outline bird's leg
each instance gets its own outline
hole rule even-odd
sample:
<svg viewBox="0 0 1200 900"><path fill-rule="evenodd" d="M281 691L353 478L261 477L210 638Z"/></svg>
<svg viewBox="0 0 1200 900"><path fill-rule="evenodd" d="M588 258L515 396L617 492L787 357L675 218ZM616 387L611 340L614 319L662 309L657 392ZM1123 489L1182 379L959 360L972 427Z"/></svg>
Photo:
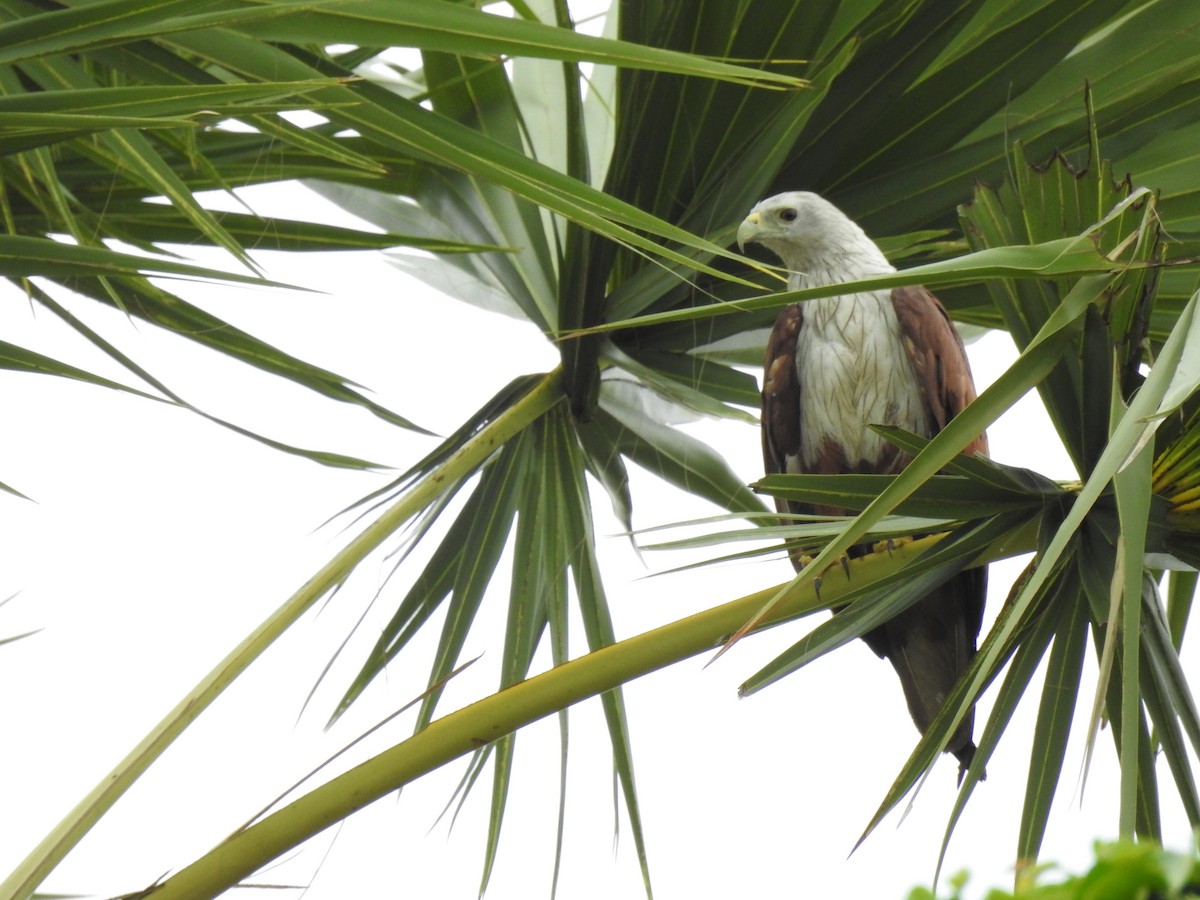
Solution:
<svg viewBox="0 0 1200 900"><path fill-rule="evenodd" d="M889 538L885 540L877 542L872 546L872 551L876 553L887 553L891 555L892 551L898 547L911 542L915 539L911 537L901 537L897 538Z"/></svg>
<svg viewBox="0 0 1200 900"><path fill-rule="evenodd" d="M849 581L850 575L850 556L847 552L838 556L836 563L828 564L813 580L814 592L820 601L820 591L826 574L836 566L840 566ZM815 557L805 554L798 554L794 559L798 572L812 563Z"/></svg>

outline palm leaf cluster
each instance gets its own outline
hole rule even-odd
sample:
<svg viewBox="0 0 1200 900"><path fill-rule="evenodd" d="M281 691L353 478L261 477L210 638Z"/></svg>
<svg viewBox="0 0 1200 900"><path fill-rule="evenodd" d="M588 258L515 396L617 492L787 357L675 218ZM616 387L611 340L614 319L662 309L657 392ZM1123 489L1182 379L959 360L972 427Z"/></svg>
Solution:
<svg viewBox="0 0 1200 900"><path fill-rule="evenodd" d="M915 784L966 707L1007 666L955 819L1039 662L1076 688L1089 634L1097 648L1122 769L1122 830L1159 833L1153 753L1161 747L1194 826L1200 810L1186 754L1200 730L1177 657L1194 581L1173 577L1163 609L1153 567L1200 558L1194 543L1197 412L1190 333L1199 201L1188 156L1200 135L1200 65L1192 0L966 0L960 2L789 0L614 4L602 38L581 33L565 0L512 3L505 15L450 0L0 0L0 273L120 364L140 386L116 384L68 363L0 342L6 368L64 376L188 405L125 350L69 312L67 292L109 306L406 428L417 427L339 376L269 345L167 291L153 275L260 281L251 248L389 250L398 265L458 298L526 318L556 343L562 366L506 384L455 433L371 499L349 544L221 664L6 882L0 896L27 896L130 781L266 646L377 548L413 538L435 544L335 713L345 710L436 616L443 622L415 737L346 776L265 818L158 888L167 897L213 894L363 803L456 756L472 752L470 783L491 766L493 802L483 884L498 850L518 725L601 694L619 783L649 885L621 682L709 647L739 626L837 603L849 606L745 685L753 691L860 633L916 595L894 585L945 578L962 567L1036 546L1039 556L1002 611L969 676L898 777L880 816ZM754 420L756 380L738 365L758 359L764 328L782 305L820 292L770 293L779 276L726 249L752 202L781 189L814 189L839 204L908 269L878 284L935 284L958 319L1010 331L1023 353L1015 365L942 435L922 447L911 469L886 483L763 481L764 492L837 492L837 506L866 510L850 525L784 532L819 553L798 583L670 625L652 641L616 642L592 533L590 474L632 530L629 463L758 523L763 503L710 448L670 423L701 415ZM493 706L438 717L438 704L508 543L514 552L499 694L505 725L483 749L465 738ZM1032 387L1039 389L1081 478L1071 487L953 453ZM196 193L300 178L380 229L372 232L204 208ZM1067 699L1043 692L1034 759L1018 850L1037 857L1075 699ZM815 593L811 575L864 535L907 532L950 532L862 564L878 583L855 594ZM238 275L181 262L167 244L223 247ZM243 423L220 423L329 465L368 465L339 451L287 447ZM535 649L545 640L559 668L529 679ZM585 624L585 656L567 634L571 603Z"/></svg>

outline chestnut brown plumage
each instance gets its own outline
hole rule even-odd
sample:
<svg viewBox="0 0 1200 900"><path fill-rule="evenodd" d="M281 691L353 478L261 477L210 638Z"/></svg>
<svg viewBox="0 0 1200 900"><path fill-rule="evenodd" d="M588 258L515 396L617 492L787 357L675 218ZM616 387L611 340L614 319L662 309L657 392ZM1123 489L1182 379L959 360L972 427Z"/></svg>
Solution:
<svg viewBox="0 0 1200 900"><path fill-rule="evenodd" d="M762 435L764 462L767 473L897 473L912 459L867 426L872 423L895 425L931 438L976 396L964 345L940 302L924 287L902 287L813 300L788 306L779 315L767 344L762 391ZM974 656L984 608L986 569L974 568L963 571L889 621L862 636L873 651L891 662L900 680L913 721L924 733ZM790 191L757 204L738 230L739 247L754 240L776 253L788 269L790 289L842 283L895 270L865 233L838 209L815 194ZM973 711L964 718L945 748L960 761L960 779L974 754ZM841 515L845 510L777 500L780 512ZM986 436L981 434L964 451L987 455ZM868 548L858 547L851 554L860 555Z"/></svg>

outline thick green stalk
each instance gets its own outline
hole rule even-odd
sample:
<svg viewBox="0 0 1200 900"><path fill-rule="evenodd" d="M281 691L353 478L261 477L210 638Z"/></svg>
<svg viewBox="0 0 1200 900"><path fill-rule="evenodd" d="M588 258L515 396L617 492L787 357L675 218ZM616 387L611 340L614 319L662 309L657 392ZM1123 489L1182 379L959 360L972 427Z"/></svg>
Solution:
<svg viewBox="0 0 1200 900"><path fill-rule="evenodd" d="M715 648L739 628L781 589L774 586L619 642L563 664L432 722L427 728L227 838L205 856L166 880L150 894L156 900L193 900L215 896L341 819L437 768L527 724L655 670ZM849 577L843 578L837 568L823 580L818 599L811 582L788 594L773 609L767 626L837 602L850 588L893 572L941 539L938 535L899 545L890 553L872 554L849 562ZM1029 528L998 549L994 559L1031 550L1034 530Z"/></svg>
<svg viewBox="0 0 1200 900"><path fill-rule="evenodd" d="M341 584L361 561L414 516L429 506L443 490L475 471L492 453L563 399L558 369L546 375L531 391L474 436L442 464L410 488L252 632L195 687L56 827L0 885L0 900L27 900L51 871L131 785L223 690L319 599Z"/></svg>

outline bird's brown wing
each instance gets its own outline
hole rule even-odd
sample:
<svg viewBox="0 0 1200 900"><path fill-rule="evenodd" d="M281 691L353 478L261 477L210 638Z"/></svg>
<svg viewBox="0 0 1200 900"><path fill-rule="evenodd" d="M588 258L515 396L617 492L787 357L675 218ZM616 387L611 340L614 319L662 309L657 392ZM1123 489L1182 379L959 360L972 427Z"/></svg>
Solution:
<svg viewBox="0 0 1200 900"><path fill-rule="evenodd" d="M893 289L892 298L904 343L917 378L934 434L943 429L947 423L977 397L965 347L946 310L933 294L921 285ZM968 621L972 627L972 647L981 625L986 579L984 578L970 596ZM986 433L980 433L962 451L967 454L989 454Z"/></svg>
<svg viewBox="0 0 1200 900"><path fill-rule="evenodd" d="M797 340L803 325L802 304L791 304L779 314L768 340L764 364L761 427L765 473L770 474L840 474L865 471L859 466L852 467L848 465L842 448L829 440L819 449L814 462L807 464L802 460L801 386L797 371ZM786 513L836 516L850 514L848 510L830 506L809 504L776 498L776 509ZM887 471L899 471L891 468L904 455L896 451L888 451L882 466ZM799 557L793 556L793 562L799 569Z"/></svg>
<svg viewBox="0 0 1200 900"><path fill-rule="evenodd" d="M892 299L904 344L916 375L934 433L942 430L951 419L977 397L964 344L944 308L934 295L921 285L895 288L892 292ZM977 452L987 455L987 435L981 434L963 450L969 454Z"/></svg>
<svg viewBox="0 0 1200 900"><path fill-rule="evenodd" d="M797 472L801 445L800 416L800 389L796 368L796 353L797 339L803 323L802 307L798 304L791 304L779 314L769 337L765 356L762 392L762 440L765 472L769 474ZM782 512L791 511L785 502L777 500L777 508Z"/></svg>
<svg viewBox="0 0 1200 900"><path fill-rule="evenodd" d="M979 567L961 572L884 625L863 637L875 652L890 659L903 685L909 710L917 726L924 732L975 655L986 594L986 568ZM919 384L933 434L940 430L977 396L963 343L940 302L924 287L901 287L891 293L903 340ZM957 756L964 771L974 753L972 710L963 720L945 749ZM968 453L987 453L986 435L981 434L963 449Z"/></svg>
<svg viewBox="0 0 1200 900"><path fill-rule="evenodd" d="M765 473L770 474L797 474L805 471L801 458L801 389L796 366L797 340L803 325L803 313L801 304L792 304L781 311L770 334L765 355L762 394L761 430ZM782 513L836 515L842 511L815 507L809 504L775 498L776 509ZM788 556L798 572L804 563L801 549L791 549Z"/></svg>

